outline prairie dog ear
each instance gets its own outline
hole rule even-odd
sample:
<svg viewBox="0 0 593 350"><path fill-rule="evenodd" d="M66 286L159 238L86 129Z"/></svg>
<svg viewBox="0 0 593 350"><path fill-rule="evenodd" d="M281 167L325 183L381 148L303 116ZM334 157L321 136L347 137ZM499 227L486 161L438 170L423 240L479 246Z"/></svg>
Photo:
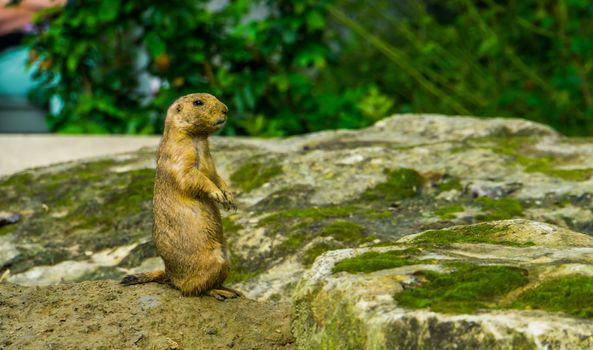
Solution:
<svg viewBox="0 0 593 350"><path fill-rule="evenodd" d="M183 109L183 105L182 103L178 103L175 108L176 112L178 113L182 111Z"/></svg>

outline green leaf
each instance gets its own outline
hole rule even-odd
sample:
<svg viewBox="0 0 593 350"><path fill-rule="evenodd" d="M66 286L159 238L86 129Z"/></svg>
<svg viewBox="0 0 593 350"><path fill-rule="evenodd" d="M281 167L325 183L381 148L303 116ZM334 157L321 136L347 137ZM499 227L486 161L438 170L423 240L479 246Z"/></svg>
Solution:
<svg viewBox="0 0 593 350"><path fill-rule="evenodd" d="M106 1L104 0L100 2L100 7L97 14L100 21L105 22L109 22L114 20L118 15L120 7L120 1L116 0Z"/></svg>
<svg viewBox="0 0 593 350"><path fill-rule="evenodd" d="M324 28L325 24L325 20L324 17L317 11L314 10L307 12L306 19L307 27L309 31L313 31L319 29Z"/></svg>

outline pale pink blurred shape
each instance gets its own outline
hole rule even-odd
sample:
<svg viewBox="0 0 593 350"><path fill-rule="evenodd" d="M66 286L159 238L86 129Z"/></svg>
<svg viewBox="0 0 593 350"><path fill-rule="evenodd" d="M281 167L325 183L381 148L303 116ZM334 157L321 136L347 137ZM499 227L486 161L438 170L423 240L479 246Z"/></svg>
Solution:
<svg viewBox="0 0 593 350"><path fill-rule="evenodd" d="M56 6L61 6L66 4L67 0L23 0L16 6L5 7L9 4L9 0L0 0L0 35L4 35L14 31L28 31L32 30L31 21L32 17L35 12L44 8Z"/></svg>

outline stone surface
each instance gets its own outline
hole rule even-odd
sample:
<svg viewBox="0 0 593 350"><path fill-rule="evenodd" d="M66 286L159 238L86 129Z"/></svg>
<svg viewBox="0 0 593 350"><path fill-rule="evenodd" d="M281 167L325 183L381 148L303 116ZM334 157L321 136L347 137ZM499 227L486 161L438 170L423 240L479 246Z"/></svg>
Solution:
<svg viewBox="0 0 593 350"><path fill-rule="evenodd" d="M404 115L388 118L367 129L356 131L329 131L277 140L237 138L214 138L212 147L217 166L224 178L239 179L231 184L238 190L238 212L225 213L225 226L234 258L234 269L230 281L254 298L287 300L294 285L316 256L327 250L394 241L406 235L429 229L498 219L525 218L552 223L586 233L593 233L592 191L593 185L593 149L591 141L564 138L545 126L523 120ZM26 284L42 284L93 279L116 278L141 267L146 260L157 256L150 240L152 183L154 171L154 148L136 152L115 155L108 158L67 163L26 171L0 179L0 210L16 212L24 217L18 224L0 228L0 274L10 281Z"/></svg>
<svg viewBox="0 0 593 350"><path fill-rule="evenodd" d="M579 271L587 275L591 268L589 235L593 235L593 139L569 139L540 124L516 119L484 119L430 115L398 115L381 121L368 129L329 131L281 139L212 138L212 150L218 170L237 191L238 211L222 213L233 264L228 283L258 301L289 301L297 284L307 271L306 282L321 265L312 265L317 257L329 251L322 261L335 254L353 254L372 247L408 244L425 251L427 245L447 244L431 250L423 269L455 274L455 268L435 261L453 257L479 265L496 258L518 268L528 264L530 276ZM156 149L148 147L138 151L32 169L0 178L0 210L20 214L21 221L0 228L0 281L39 286L91 280L118 279L129 272L154 270L163 267L151 241L151 203ZM472 309L471 316L452 316L424 310L401 311L411 326L425 319L442 334L467 335L468 342L497 343L472 318L481 313ZM445 240L475 224L499 220L531 220L527 221L505 221L504 236L484 237L483 232L452 244ZM362 286L372 281L384 296L406 287L404 283L380 272L357 275ZM537 323L550 316L547 312L523 311L499 311L518 326L523 317ZM347 312L358 312L349 299L337 297L327 306ZM366 329L368 322L354 317L337 326ZM541 338L516 338L517 344L531 349ZM421 286L435 275L425 274L423 278L408 277L413 286ZM431 332L428 338L413 338L428 344L439 336ZM421 242L413 242L414 235L429 230ZM404 275L413 273L411 266L401 266ZM352 345L361 340L353 330ZM532 325L533 332L551 333ZM301 334L308 334L301 322ZM538 271L536 265L550 269Z"/></svg>
<svg viewBox="0 0 593 350"><path fill-rule="evenodd" d="M428 233L404 237L395 245L388 247L338 250L326 253L318 259L299 284L293 298L295 316L294 329L301 349L345 349L350 348L383 349L587 349L593 348L593 309L588 305L593 299L593 237L550 225L526 220L510 220L444 229L463 235L463 230L489 226L489 235L493 243L429 243L423 240ZM519 269L525 278L521 284L491 298L487 293L498 288L497 284L502 276L484 275L485 285L467 275L458 280L440 295L427 296L414 293L414 289L431 282L422 272L429 271L446 274L465 269L460 263L489 268L504 266ZM559 284L560 278L572 278L576 281L588 281L588 299L574 296L578 312L587 312L588 319L580 319L570 314L575 312L570 293L577 294L577 288L568 289L566 295L559 295L568 305L545 305L538 308L566 307L566 311L547 313L526 302L528 293L536 291L538 286ZM388 256L392 263L398 258L386 252L399 252L411 248L419 249L406 257L406 266L370 266L371 252ZM350 264L348 268L354 271L338 271L345 261L364 263L368 265ZM354 272L362 268L369 268L376 271ZM419 301L423 304L410 304L410 300ZM439 288L436 284L425 288Z"/></svg>
<svg viewBox="0 0 593 350"><path fill-rule="evenodd" d="M290 324L285 304L264 303L243 299L237 299L220 302L213 298L199 297L183 298L179 292L165 285L152 284L125 287L110 281L93 281L45 287L27 287L10 284L0 284L0 349L209 349L291 349L293 341L290 332Z"/></svg>

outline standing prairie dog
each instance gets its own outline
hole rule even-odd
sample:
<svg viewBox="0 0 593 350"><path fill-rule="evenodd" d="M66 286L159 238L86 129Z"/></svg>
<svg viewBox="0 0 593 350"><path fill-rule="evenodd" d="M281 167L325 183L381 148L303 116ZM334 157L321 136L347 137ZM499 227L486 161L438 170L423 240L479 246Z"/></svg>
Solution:
<svg viewBox="0 0 593 350"><path fill-rule="evenodd" d="M228 108L215 97L205 93L196 93L184 96L175 101L169 108L166 116L164 133L158 151L153 203L154 223L153 237L156 247L165 264L165 270L125 276L121 283L127 285L149 282L168 282L182 291L183 295L194 295L207 294L220 300L241 296L239 292L222 286L229 272L229 259L225 239L223 235L221 216L216 203L220 203L226 209L235 208L231 191L226 183L217 173L209 148L208 136L223 127L227 119Z"/></svg>

